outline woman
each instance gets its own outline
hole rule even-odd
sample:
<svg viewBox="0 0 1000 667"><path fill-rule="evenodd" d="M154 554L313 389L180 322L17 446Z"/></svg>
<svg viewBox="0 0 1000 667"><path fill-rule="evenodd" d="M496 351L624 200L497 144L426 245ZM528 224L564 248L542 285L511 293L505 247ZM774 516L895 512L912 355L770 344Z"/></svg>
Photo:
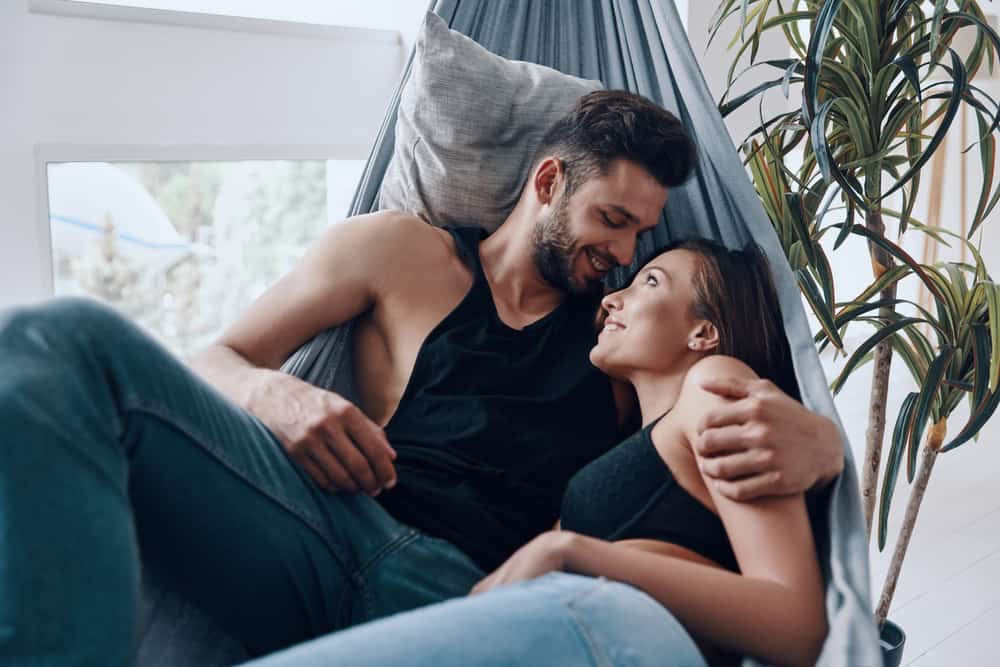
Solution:
<svg viewBox="0 0 1000 667"><path fill-rule="evenodd" d="M774 664L813 665L826 633L822 579L803 496L771 497L742 503L726 499L701 473L717 463L697 456L692 445L722 399L699 386L712 377L767 378L797 398L791 359L768 266L756 245L734 252L708 241L690 240L667 249L645 264L627 288L607 295L602 302L601 330L590 360L608 375L632 385L639 400L643 429L579 472L570 482L563 500L561 525L529 542L472 590L474 596L399 615L324 638L265 659L260 665L347 664L381 665L630 664L714 665L731 663L741 655L752 655Z"/></svg>

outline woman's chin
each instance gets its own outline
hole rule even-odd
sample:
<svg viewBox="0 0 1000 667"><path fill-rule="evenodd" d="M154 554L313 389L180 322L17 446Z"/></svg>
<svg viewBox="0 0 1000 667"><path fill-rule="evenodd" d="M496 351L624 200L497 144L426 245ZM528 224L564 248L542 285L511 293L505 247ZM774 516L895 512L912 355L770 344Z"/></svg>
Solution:
<svg viewBox="0 0 1000 667"><path fill-rule="evenodd" d="M611 360L607 356L598 344L590 351L589 356L590 362L599 370L610 377L616 380L626 381L626 377L620 368Z"/></svg>

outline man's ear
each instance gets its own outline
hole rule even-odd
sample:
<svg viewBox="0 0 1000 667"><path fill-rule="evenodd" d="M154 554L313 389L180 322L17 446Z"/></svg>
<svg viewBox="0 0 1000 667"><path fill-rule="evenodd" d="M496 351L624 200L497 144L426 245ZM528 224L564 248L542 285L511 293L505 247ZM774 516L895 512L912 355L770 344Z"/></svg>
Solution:
<svg viewBox="0 0 1000 667"><path fill-rule="evenodd" d="M564 178L562 160L551 156L543 159L536 168L533 175L532 186L536 197L540 204L551 204Z"/></svg>
<svg viewBox="0 0 1000 667"><path fill-rule="evenodd" d="M706 320L702 320L697 326L691 337L692 342L696 350L700 352L708 353L717 351L719 344L719 333L715 325Z"/></svg>

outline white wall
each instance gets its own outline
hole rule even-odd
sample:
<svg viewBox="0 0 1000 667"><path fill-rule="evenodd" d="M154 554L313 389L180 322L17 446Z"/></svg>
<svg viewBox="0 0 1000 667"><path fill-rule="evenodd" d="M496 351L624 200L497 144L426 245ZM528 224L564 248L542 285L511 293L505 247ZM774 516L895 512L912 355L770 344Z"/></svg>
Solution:
<svg viewBox="0 0 1000 667"><path fill-rule="evenodd" d="M0 1L0 235L0 307L47 297L51 280L43 176L38 166L40 156L50 160L125 159L365 158L408 54L396 31L306 26L249 20L222 19L211 23L180 25L119 20L136 16L117 8L100 7L108 17L82 18L30 12L28 0Z"/></svg>
<svg viewBox="0 0 1000 667"><path fill-rule="evenodd" d="M694 2L677 1L678 10L686 12L687 19L685 23L689 41L714 99L718 102L726 91L728 70L738 50L739 43L730 50L728 46L739 27L738 16L729 18L709 46L709 28L720 3L713 0ZM760 123L761 112L756 99L726 117L726 125L735 144L739 145ZM758 61L789 57L790 49L779 31L770 31L761 39L757 57ZM759 66L747 72L739 78L729 99L767 80L781 76L781 72L769 66ZM765 99L763 117L768 118L789 108L789 103L778 90L771 90ZM734 73L738 74L749 64L749 49L743 56Z"/></svg>

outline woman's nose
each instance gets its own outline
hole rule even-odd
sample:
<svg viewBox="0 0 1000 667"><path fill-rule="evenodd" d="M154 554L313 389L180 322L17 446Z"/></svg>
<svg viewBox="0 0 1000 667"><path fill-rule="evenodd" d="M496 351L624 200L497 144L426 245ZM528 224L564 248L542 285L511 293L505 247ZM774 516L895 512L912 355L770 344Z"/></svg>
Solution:
<svg viewBox="0 0 1000 667"><path fill-rule="evenodd" d="M601 305L606 311L620 310L621 306L621 291L616 291L608 294L602 298Z"/></svg>

